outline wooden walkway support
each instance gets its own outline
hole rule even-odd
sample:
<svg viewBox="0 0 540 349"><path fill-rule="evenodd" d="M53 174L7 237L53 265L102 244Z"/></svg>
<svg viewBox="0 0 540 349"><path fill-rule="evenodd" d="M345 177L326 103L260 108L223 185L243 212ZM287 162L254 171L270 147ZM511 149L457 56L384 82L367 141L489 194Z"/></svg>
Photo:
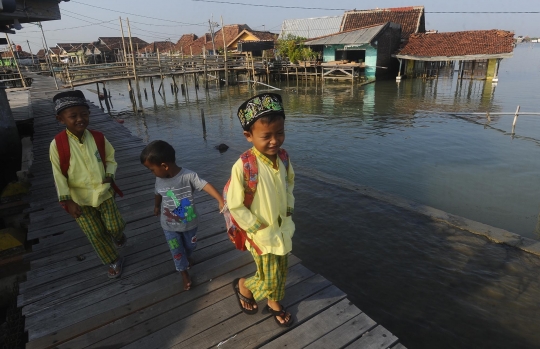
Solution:
<svg viewBox="0 0 540 349"><path fill-rule="evenodd" d="M190 270L194 285L190 291L183 291L181 278L176 272L158 219L153 216L153 195L155 178L138 161L144 143L93 105L90 128L102 131L115 147L118 164L117 182L126 195L116 201L127 223L128 245L121 251L125 258L124 271L120 279L110 280L89 243L74 221L58 206L48 155L49 142L63 127L54 120L52 97L57 91L51 78L36 75L31 91L34 120L34 162L31 169L33 175L29 211L30 219L28 240L40 240L26 257L32 266L21 286L18 301L26 318L25 327L28 332L27 349L48 348L236 348L281 348L286 345L291 348L404 348L393 335L352 304L344 293L326 279L302 266L299 259L291 255L286 297L282 302L294 316L295 325L288 329L278 327L271 316L260 312L252 317L241 313L231 286L234 278L248 276L256 270L250 253L235 250L225 234L225 225L214 200L207 195L196 195L200 218L197 249L193 256L195 264Z"/></svg>

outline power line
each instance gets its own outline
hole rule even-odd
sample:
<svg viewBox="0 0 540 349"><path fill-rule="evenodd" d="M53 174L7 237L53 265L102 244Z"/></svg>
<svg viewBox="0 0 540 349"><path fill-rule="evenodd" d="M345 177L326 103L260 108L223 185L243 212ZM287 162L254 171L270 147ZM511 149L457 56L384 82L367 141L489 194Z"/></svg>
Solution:
<svg viewBox="0 0 540 349"><path fill-rule="evenodd" d="M219 3L220 4L236 5L257 7L274 8L296 9L311 10L343 11L351 11L351 9L339 8L330 8L312 7L292 6L274 5L260 4L256 4L237 2L226 1L208 0L193 0L191 1L198 2ZM540 11L424 11L424 13L437 14L540 14ZM400 12L398 11L391 11L394 12ZM405 12L411 12L409 11L402 11Z"/></svg>
<svg viewBox="0 0 540 349"><path fill-rule="evenodd" d="M120 11L102 7L88 4L77 1L72 0L69 2L72 2L78 4L96 8L104 10L109 11L125 14L141 17L146 18L175 23L178 23L184 25L205 26L207 26L205 24L197 23L189 23L171 20L161 18L157 18L148 16L140 15L123 11Z"/></svg>

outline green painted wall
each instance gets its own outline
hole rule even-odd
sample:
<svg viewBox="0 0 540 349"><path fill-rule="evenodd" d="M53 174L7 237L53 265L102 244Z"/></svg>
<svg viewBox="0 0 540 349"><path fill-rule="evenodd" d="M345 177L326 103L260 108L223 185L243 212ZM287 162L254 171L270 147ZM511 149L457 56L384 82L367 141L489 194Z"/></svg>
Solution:
<svg viewBox="0 0 540 349"><path fill-rule="evenodd" d="M373 48L373 47L369 45L366 47L365 60L366 67L365 70L365 75L367 79L375 79L377 60L377 49Z"/></svg>
<svg viewBox="0 0 540 349"><path fill-rule="evenodd" d="M489 79L493 79L493 78L495 75L495 71L497 59L490 59L488 60L487 73L486 78Z"/></svg>
<svg viewBox="0 0 540 349"><path fill-rule="evenodd" d="M414 75L414 60L407 60L406 63L405 71L405 75L410 76L408 77L413 77Z"/></svg>

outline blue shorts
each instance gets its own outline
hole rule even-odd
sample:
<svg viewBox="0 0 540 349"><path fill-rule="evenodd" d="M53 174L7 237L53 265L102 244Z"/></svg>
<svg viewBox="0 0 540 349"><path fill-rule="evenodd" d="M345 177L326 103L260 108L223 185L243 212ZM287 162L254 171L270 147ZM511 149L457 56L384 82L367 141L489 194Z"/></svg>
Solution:
<svg viewBox="0 0 540 349"><path fill-rule="evenodd" d="M175 265L177 271L186 271L189 265L188 257L190 257L195 249L197 245L197 228L187 231L183 232L171 231L163 230L174 261Z"/></svg>

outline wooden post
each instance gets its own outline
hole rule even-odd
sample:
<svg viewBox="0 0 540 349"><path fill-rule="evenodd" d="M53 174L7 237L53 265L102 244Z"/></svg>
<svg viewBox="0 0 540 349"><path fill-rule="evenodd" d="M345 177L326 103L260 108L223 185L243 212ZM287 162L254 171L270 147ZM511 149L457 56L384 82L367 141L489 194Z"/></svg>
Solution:
<svg viewBox="0 0 540 349"><path fill-rule="evenodd" d="M148 100L148 97L146 88L144 88L144 91L145 99Z"/></svg>
<svg viewBox="0 0 540 349"><path fill-rule="evenodd" d="M205 120L204 109L201 109L201 116L203 131L203 138L206 138L206 127Z"/></svg>
<svg viewBox="0 0 540 349"><path fill-rule="evenodd" d="M160 74L161 82L160 89L162 85L163 87L164 78L163 76L161 63L160 56L160 52L158 47L157 51L157 53L158 65ZM158 91L159 93L159 88Z"/></svg>
<svg viewBox="0 0 540 349"><path fill-rule="evenodd" d="M304 63L304 74L306 81L307 84L307 64L305 60Z"/></svg>
<svg viewBox="0 0 540 349"><path fill-rule="evenodd" d="M24 77L22 74L18 64L17 60L13 51L13 48L7 33L5 35L7 40L10 51L12 55L17 69L20 76L21 81L24 88L26 88L26 82Z"/></svg>
<svg viewBox="0 0 540 349"><path fill-rule="evenodd" d="M98 95L98 99L100 104L101 109L103 110L103 107L101 99L99 97L99 85L97 81L96 83L96 90Z"/></svg>
<svg viewBox="0 0 540 349"><path fill-rule="evenodd" d="M140 87L137 75L136 68L135 54L133 49L133 45L131 32L130 28L129 17L125 20L127 21L129 38L130 44L130 49L132 54L133 68L134 77L136 85L137 91L137 96L139 100L139 105L142 110L142 103L141 96Z"/></svg>
<svg viewBox="0 0 540 349"><path fill-rule="evenodd" d="M72 90L74 90L74 88L71 77L69 71L69 65L67 65L66 68L66 74L70 84Z"/></svg>
<svg viewBox="0 0 540 349"><path fill-rule="evenodd" d="M225 79L225 85L227 86L229 85L228 70L227 50L227 44L225 40L225 35L224 31L223 19L221 15L221 28L223 40L224 52L224 59Z"/></svg>
<svg viewBox="0 0 540 349"><path fill-rule="evenodd" d="M105 104L107 108L108 113L110 113L110 106L108 98L108 94L106 88L105 89L105 85L103 82L103 92L105 103Z"/></svg>
<svg viewBox="0 0 540 349"><path fill-rule="evenodd" d="M204 78L205 90L208 90L208 81L207 64L206 55L206 51L204 48L203 53L203 60Z"/></svg>
<svg viewBox="0 0 540 349"><path fill-rule="evenodd" d="M512 132L510 133L515 134L515 128L517 121L518 115L520 108L520 106L518 105L516 110L514 120L513 119Z"/></svg>

